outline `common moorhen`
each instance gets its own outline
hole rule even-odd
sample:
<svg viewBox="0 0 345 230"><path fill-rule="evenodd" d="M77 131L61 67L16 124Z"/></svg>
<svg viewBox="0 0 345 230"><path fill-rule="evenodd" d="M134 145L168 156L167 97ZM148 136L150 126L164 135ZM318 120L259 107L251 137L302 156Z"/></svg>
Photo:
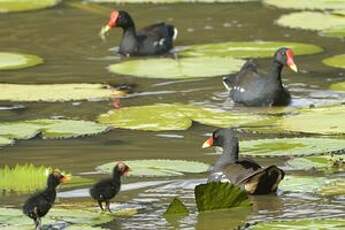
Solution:
<svg viewBox="0 0 345 230"><path fill-rule="evenodd" d="M45 216L54 204L56 196L56 189L59 184L68 181L69 177L63 175L59 170L55 169L48 177L47 182L47 187L46 189L31 196L24 204L23 209L23 213L27 216L34 220L36 230L41 229L41 218Z"/></svg>
<svg viewBox="0 0 345 230"><path fill-rule="evenodd" d="M121 188L121 176L126 176L128 172L130 169L127 165L122 162L117 162L113 169L113 173L112 178L107 178L102 180L98 182L90 188L90 194L92 198L98 201L99 206L103 212L105 210L103 207L102 203L105 202L107 211L111 212L110 207L110 200L115 197L120 190Z"/></svg>
<svg viewBox="0 0 345 230"><path fill-rule="evenodd" d="M274 55L271 73L264 75L257 71L257 66L250 60L243 65L237 76L233 77L227 77L223 79L223 83L230 92L229 95L235 103L242 104L246 106L282 106L290 104L291 97L287 89L283 88L281 77L281 72L284 66L286 65L296 72L298 71L294 61L294 56L293 51L289 48L279 48Z"/></svg>
<svg viewBox="0 0 345 230"><path fill-rule="evenodd" d="M219 129L215 130L210 138L203 143L202 147L205 148L212 146L223 147L223 153L216 162L209 175L208 181L217 181L230 182L241 187L250 194L266 194L276 192L278 185L285 175L284 171L274 165L264 168L254 161L247 159L239 160L239 142L235 130L229 128L225 129Z"/></svg>
<svg viewBox="0 0 345 230"><path fill-rule="evenodd" d="M169 52L173 47L173 42L177 36L177 29L172 25L164 23L159 23L148 26L139 31L137 31L133 20L129 14L125 11L118 11L114 10L111 14L107 25L103 27L100 33L101 37L104 38L104 36L108 31L114 27L121 27L123 30L123 34L122 39L120 43L119 49L119 53L125 56L135 56L158 55L163 54Z"/></svg>

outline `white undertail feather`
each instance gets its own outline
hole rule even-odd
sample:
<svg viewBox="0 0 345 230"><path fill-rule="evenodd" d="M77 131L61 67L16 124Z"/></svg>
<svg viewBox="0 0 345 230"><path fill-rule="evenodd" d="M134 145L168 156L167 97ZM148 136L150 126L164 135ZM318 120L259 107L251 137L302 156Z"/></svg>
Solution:
<svg viewBox="0 0 345 230"><path fill-rule="evenodd" d="M175 41L178 35L178 31L176 27L174 27L173 41L174 39Z"/></svg>
<svg viewBox="0 0 345 230"><path fill-rule="evenodd" d="M224 80L222 82L225 88L229 91L230 91L233 89L227 84L226 83Z"/></svg>

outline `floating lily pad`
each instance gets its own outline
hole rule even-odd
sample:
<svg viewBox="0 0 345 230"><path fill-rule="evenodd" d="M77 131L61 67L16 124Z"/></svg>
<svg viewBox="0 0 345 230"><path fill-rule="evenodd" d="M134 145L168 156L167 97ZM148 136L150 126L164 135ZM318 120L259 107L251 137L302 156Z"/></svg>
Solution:
<svg viewBox="0 0 345 230"><path fill-rule="evenodd" d="M316 10L337 9L345 9L345 0L286 0L282 1L278 0L264 0L264 4L270 5L281 8L295 9L299 9L303 10L305 9L312 10Z"/></svg>
<svg viewBox="0 0 345 230"><path fill-rule="evenodd" d="M245 191L241 190L241 188L229 183L215 182L209 182L211 183L197 185L194 190L197 207L199 211L206 211L220 209L226 209L234 207L249 207L251 204L249 200L248 196Z"/></svg>
<svg viewBox="0 0 345 230"><path fill-rule="evenodd" d="M321 195L326 196L340 196L345 195L345 179L337 179L321 187L320 192Z"/></svg>
<svg viewBox="0 0 345 230"><path fill-rule="evenodd" d="M180 176L185 174L183 173L202 173L207 171L210 165L200 162L193 161L175 160L168 160L158 159L156 160L140 160L124 161L124 163L128 165L131 169L128 176ZM102 172L108 173L112 173L113 168L115 163L111 162L113 163L108 163L97 167L96 170Z"/></svg>
<svg viewBox="0 0 345 230"><path fill-rule="evenodd" d="M81 225L87 225L89 226L103 224L112 221L113 217L109 215L100 214L96 212L92 212L79 209L69 209L53 208L43 219L43 225L58 225L64 223L69 225L67 229L73 229L72 226L75 225L77 227ZM17 209L7 208L0 208L0 225L1 229L32 229L33 225L32 220L24 215L21 210Z"/></svg>
<svg viewBox="0 0 345 230"><path fill-rule="evenodd" d="M299 170L309 170L313 169L325 171L330 172L344 171L345 169L345 154L340 154L342 155L329 155L315 156L311 156L300 158L295 158L288 161L287 163L292 169Z"/></svg>
<svg viewBox="0 0 345 230"><path fill-rule="evenodd" d="M345 128L344 117L343 115L345 111L345 106L334 106L330 107L324 107L308 109L303 109L299 111L299 114L295 115L287 116L282 119L279 124L281 129L294 132L311 133L325 134L329 135L334 134L345 134Z"/></svg>
<svg viewBox="0 0 345 230"><path fill-rule="evenodd" d="M323 62L325 64L329 66L340 68L341 68L345 69L345 54L341 54L343 55L338 55L324 59ZM332 89L336 89L341 83L335 83L337 84L334 84ZM344 86L339 87L341 88ZM335 85L335 88L334 86Z"/></svg>
<svg viewBox="0 0 345 230"><path fill-rule="evenodd" d="M0 101L23 101L30 102L43 101L48 102L67 101L90 100L106 100L113 97L115 95L121 95L120 91L113 89L110 86L102 84L60 84L38 85L34 85L6 84L0 84Z"/></svg>
<svg viewBox="0 0 345 230"><path fill-rule="evenodd" d="M333 27L344 26L345 26L345 17L337 15L328 14L317 12L311 12L305 11L303 12L292 13L285 15L281 16L277 21L278 25L293 28L309 30L313 30L320 31L328 29ZM345 5L345 2L342 4Z"/></svg>
<svg viewBox="0 0 345 230"><path fill-rule="evenodd" d="M321 229L344 229L345 227L345 220L343 219L332 219L329 218L325 219L309 219L293 220L279 221L265 222L259 223L253 226L252 225L252 229L257 230L282 230L280 229L289 230L296 230L296 229L300 230Z"/></svg>
<svg viewBox="0 0 345 230"><path fill-rule="evenodd" d="M185 56L198 57L202 56L211 57L213 56L218 57L227 57L244 58L267 57L272 57L276 50L282 47L288 47L293 49L295 54L298 55L313 54L322 52L324 50L322 48L315 45L308 44L302 43L280 42L255 41L253 42L229 42L209 44L195 45L190 46L181 52L181 55Z"/></svg>
<svg viewBox="0 0 345 230"><path fill-rule="evenodd" d="M339 27L334 27L324 30L320 33L322 36L331 37L341 38L345 38L345 26L337 26Z"/></svg>
<svg viewBox="0 0 345 230"><path fill-rule="evenodd" d="M4 137L0 137L0 147L3 146L10 145L14 143L14 140L13 140L9 138Z"/></svg>
<svg viewBox="0 0 345 230"><path fill-rule="evenodd" d="M31 164L24 165L16 165L15 167L11 168L7 166L0 168L0 178L2 178L0 181L0 191L15 192L25 193L26 192L32 192L46 187L47 179L47 172L49 169L49 167L39 166L35 166ZM62 185L64 187L69 187L67 188L75 187L92 184L94 182L93 180L76 176L73 176L71 180L67 183Z"/></svg>
<svg viewBox="0 0 345 230"><path fill-rule="evenodd" d="M183 58L179 59L163 58L145 59L125 61L123 62L111 65L108 68L111 72L122 75L130 75L138 77L150 78L171 79L196 78L201 78L219 76L239 71L244 62L243 60L231 58L232 57L198 57L196 58Z"/></svg>
<svg viewBox="0 0 345 230"><path fill-rule="evenodd" d="M153 104L155 105L126 107L116 110L112 110L105 114L100 115L98 118L98 122L111 125L117 128L141 130L153 131L170 130L186 130L192 125L192 121L207 125L219 127L239 126L245 124L254 126L259 124L259 122L271 117L227 112L223 112L191 105L175 104Z"/></svg>
<svg viewBox="0 0 345 230"><path fill-rule="evenodd" d="M16 53L0 52L0 70L5 70L20 69L35 66L40 64L44 62L43 61L40 57L33 55ZM1 6L2 2L0 0L0 14L1 12Z"/></svg>
<svg viewBox="0 0 345 230"><path fill-rule="evenodd" d="M327 178L323 177L311 176L285 176L284 178L279 185L279 189L288 192L296 192L311 193L315 193L319 191L319 188L327 183Z"/></svg>
<svg viewBox="0 0 345 230"><path fill-rule="evenodd" d="M255 140L241 141L240 144L241 154L245 155L258 156L287 156L310 155L316 155L326 153L339 152L337 151L345 150L345 140L341 139L319 138L285 138L263 139Z"/></svg>
<svg viewBox="0 0 345 230"><path fill-rule="evenodd" d="M168 215L187 215L189 214L189 210L188 209L183 203L180 199L176 198L174 198L172 202L170 204L166 211L165 211L163 215L165 216Z"/></svg>
<svg viewBox="0 0 345 230"><path fill-rule="evenodd" d="M159 4L184 3L189 3L187 2L194 3L196 2L201 3L209 3L220 2L229 3L246 2L259 1L257 0L87 0L87 2L106 3L111 3L109 2L116 3L155 3Z"/></svg>

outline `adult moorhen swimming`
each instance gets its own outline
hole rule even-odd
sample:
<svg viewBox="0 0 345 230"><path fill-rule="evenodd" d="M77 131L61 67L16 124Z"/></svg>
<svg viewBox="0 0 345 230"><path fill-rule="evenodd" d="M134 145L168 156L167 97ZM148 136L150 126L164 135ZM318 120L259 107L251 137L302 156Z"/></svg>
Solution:
<svg viewBox="0 0 345 230"><path fill-rule="evenodd" d="M129 14L125 11L118 11L114 10L111 14L107 25L102 28L100 34L104 39L104 36L111 28L116 27L121 27L123 30L123 34L122 39L120 43L119 49L119 53L125 56L135 56L158 55L163 54L169 52L173 47L173 42L177 36L177 29L172 25L164 23L159 23L148 26L139 31L137 31L133 20Z"/></svg>
<svg viewBox="0 0 345 230"><path fill-rule="evenodd" d="M98 182L90 188L90 194L92 198L98 201L99 206L103 212L104 210L102 203L105 202L106 206L106 209L110 212L111 212L110 207L110 200L115 197L120 190L121 188L121 176L126 176L128 172L130 169L127 165L122 162L117 162L113 169L113 173L112 178L110 178L104 179Z"/></svg>
<svg viewBox="0 0 345 230"><path fill-rule="evenodd" d="M271 72L267 75L263 75L258 72L255 64L251 61L247 61L242 67L237 76L224 78L223 83L228 90L231 90L229 95L235 103L242 104L246 106L281 106L290 104L291 97L287 89L283 88L281 77L281 72L285 64L297 73L297 67L294 62L294 56L293 51L289 48L280 48L275 52Z"/></svg>
<svg viewBox="0 0 345 230"><path fill-rule="evenodd" d="M285 175L284 171L274 165L264 168L254 161L247 159L239 160L239 141L236 135L235 130L228 128L226 129L218 129L213 132L212 137L205 141L202 147L205 148L212 146L218 146L223 148L223 153L216 162L208 177L208 181L223 181L230 182L241 187L250 194L266 194L276 192L278 185Z"/></svg>
<svg viewBox="0 0 345 230"><path fill-rule="evenodd" d="M62 175L59 170L55 169L48 177L47 182L47 188L43 191L37 193L30 197L25 203L23 207L23 213L29 217L34 220L36 230L41 230L41 218L45 216L54 204L56 196L56 189L59 184L68 181L69 177Z"/></svg>

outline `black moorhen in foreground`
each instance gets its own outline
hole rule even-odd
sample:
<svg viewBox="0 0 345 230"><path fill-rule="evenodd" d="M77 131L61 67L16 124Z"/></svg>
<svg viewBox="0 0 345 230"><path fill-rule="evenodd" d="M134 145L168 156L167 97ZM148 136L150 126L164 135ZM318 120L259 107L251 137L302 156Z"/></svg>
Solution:
<svg viewBox="0 0 345 230"><path fill-rule="evenodd" d="M225 86L230 92L230 96L235 103L242 104L246 106L282 106L290 104L291 97L288 91L283 87L281 77L281 72L285 64L297 73L297 67L294 62L294 56L293 51L289 48L279 48L274 55L271 73L264 75L258 73L256 65L251 61L247 61L242 67L237 76L224 78L223 82Z"/></svg>
<svg viewBox="0 0 345 230"><path fill-rule="evenodd" d="M208 180L211 181L226 181L242 187L250 194L266 194L276 192L278 185L285 175L284 171L274 165L264 168L263 168L257 163L251 160L245 159L239 160L239 141L234 130L229 128L225 129L218 129L213 132L212 137L205 141L202 147L205 148L212 146L218 146L223 148L223 152L215 164L210 173Z"/></svg>
<svg viewBox="0 0 345 230"><path fill-rule="evenodd" d="M41 230L41 218L45 216L54 204L56 196L56 189L59 184L68 181L69 177L62 175L59 170L55 169L48 177L47 182L47 188L43 191L37 193L30 197L25 203L23 207L23 213L29 217L34 220L36 230Z"/></svg>
<svg viewBox="0 0 345 230"><path fill-rule="evenodd" d="M173 47L173 40L175 40L177 36L177 29L172 25L164 23L159 23L148 26L139 31L137 31L133 20L129 14L125 11L118 11L114 10L111 14L107 25L103 27L100 34L103 39L105 35L112 27L121 27L123 30L123 34L122 39L120 43L119 49L119 53L125 56L135 56L158 55L163 54L169 52Z"/></svg>
<svg viewBox="0 0 345 230"><path fill-rule="evenodd" d="M105 202L107 211L111 212L110 207L110 200L115 197L118 192L120 191L121 187L121 176L126 176L128 172L130 169L127 165L122 162L117 162L113 169L113 173L112 178L110 178L104 179L98 182L90 188L90 194L92 198L98 201L99 206L103 212L105 210L103 207L102 203Z"/></svg>

